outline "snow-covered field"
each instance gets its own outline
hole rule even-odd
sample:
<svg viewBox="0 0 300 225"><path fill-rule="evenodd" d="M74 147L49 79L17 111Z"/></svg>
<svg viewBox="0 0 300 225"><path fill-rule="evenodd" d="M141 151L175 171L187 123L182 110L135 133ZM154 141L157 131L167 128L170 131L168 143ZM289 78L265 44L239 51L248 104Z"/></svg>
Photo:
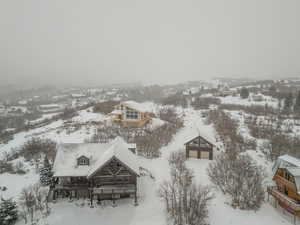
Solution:
<svg viewBox="0 0 300 225"><path fill-rule="evenodd" d="M250 95L250 98L244 99L242 99L238 96L229 96L225 97L219 97L219 100L220 98L222 104L230 104L248 106L257 106L255 105L265 106L267 103L267 106L275 108L278 107L278 101L273 99L269 96L263 96L264 100L265 101L253 101Z"/></svg>
<svg viewBox="0 0 300 225"><path fill-rule="evenodd" d="M169 170L168 157L172 151L184 151L184 143L196 135L203 135L215 141L215 131L211 125L205 125L202 120L201 113L192 109L179 109L184 117L185 121L185 125L176 135L171 143L167 146L161 149L162 157L155 159L150 159L140 158L142 166L149 170L155 178L154 180L146 176L140 178L139 185L139 205L135 207L132 199L121 200L117 202L117 207L112 207L111 202L106 202L106 205L90 208L87 203L82 200L71 202L64 200L60 200L56 203L51 205L52 210L50 215L47 219L49 225L82 225L86 224L93 225L103 224L108 225L166 225L167 223L164 210L164 206L158 197L157 190L161 182L169 177ZM277 210L267 202L263 204L262 208L258 212L250 211L243 211L234 209L228 204L229 200L219 191L212 188L215 197L209 206L209 221L211 225L276 225L291 224L292 218L281 211ZM82 142L91 135L92 131L85 128L69 134L60 129L64 122L58 121L47 126L26 132L16 134L14 140L5 145L0 146L0 151L8 151L12 148L18 147L28 139L33 136L37 136L50 138L58 142ZM19 175L0 174L0 186L4 185L9 189L1 194L5 197L17 197L23 187L25 187L37 181L38 177L33 170L23 176ZM200 184L205 185L211 185L206 172L209 161L201 159L188 159L187 166L193 170L196 181ZM103 121L105 116L86 111L79 113L78 117L72 119L80 122L97 121ZM271 164L267 162L259 151L252 150L248 152L259 164L269 168ZM153 125L159 125L162 121L155 121ZM219 148L222 150L222 143L217 143ZM24 224L23 221L19 221L18 225Z"/></svg>

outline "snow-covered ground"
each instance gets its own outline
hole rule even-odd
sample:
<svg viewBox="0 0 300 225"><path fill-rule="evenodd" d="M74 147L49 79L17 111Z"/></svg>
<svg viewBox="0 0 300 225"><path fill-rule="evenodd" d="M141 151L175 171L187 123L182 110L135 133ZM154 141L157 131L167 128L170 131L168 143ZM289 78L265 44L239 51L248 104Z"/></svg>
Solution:
<svg viewBox="0 0 300 225"><path fill-rule="evenodd" d="M50 215L47 219L49 225L82 225L86 224L93 225L99 224L112 225L167 225L163 202L158 198L157 191L161 182L169 177L169 170L168 157L172 151L184 151L184 143L196 135L204 135L212 140L215 140L215 131L211 125L205 125L202 119L200 111L196 111L192 109L177 109L184 115L185 125L175 136L172 142L167 146L161 149L161 157L156 159L150 159L140 158L142 166L149 170L155 178L154 180L146 176L140 178L139 185L139 205L135 207L132 199L121 200L117 202L117 207L112 207L110 202L107 202L105 206L98 206L92 209L82 200L71 202L64 200L59 200L56 204L51 204L52 210ZM211 225L238 225L242 224L249 225L276 225L291 224L292 218L283 214L268 203L264 203L261 209L256 212L252 211L243 211L234 209L228 204L229 200L219 191L212 188L215 197L209 206L209 221ZM83 142L85 138L89 136L88 132L85 128L68 135L63 131L57 134L57 130L63 125L62 121L57 121L50 125L27 132L16 134L14 140L3 146L0 146L0 152L3 150L8 150L12 147L17 147L22 144L25 140L36 133L43 133L39 136L47 137L62 142ZM21 189L26 186L37 181L38 176L32 171L24 176L3 174L0 175L0 185L8 186L8 190L2 194L6 197L17 196ZM196 159L188 159L187 166L193 170L196 182L203 185L211 185L206 172L210 160ZM265 166L269 168L270 164L264 158L258 150L247 151L260 165ZM102 120L92 113L86 111L80 113L78 118L73 118L78 121L85 122L90 119L99 121ZM24 225L23 221L19 221L17 225ZM221 143L217 143L222 151Z"/></svg>
<svg viewBox="0 0 300 225"><path fill-rule="evenodd" d="M250 98L252 97L246 99L242 99L238 96L229 96L225 97L218 97L221 101L222 104L229 104L240 105L249 106L253 106L257 105L264 106L267 104L270 107L277 108L278 106L278 101L273 99L269 96L262 96L264 97L264 101L254 101Z"/></svg>

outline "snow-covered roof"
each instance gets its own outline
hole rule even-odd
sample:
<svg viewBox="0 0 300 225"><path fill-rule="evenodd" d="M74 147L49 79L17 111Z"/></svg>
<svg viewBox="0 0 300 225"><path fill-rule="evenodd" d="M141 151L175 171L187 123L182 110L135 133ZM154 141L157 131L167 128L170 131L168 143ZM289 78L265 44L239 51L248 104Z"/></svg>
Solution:
<svg viewBox="0 0 300 225"><path fill-rule="evenodd" d="M105 165L105 163L111 159L111 158L115 157L125 164L127 166L137 174L139 173L139 163L138 163L136 155L132 153L132 152L128 150L129 146L128 145L122 138L118 137L112 142L112 143L108 150L107 149L104 153L97 161L94 165L89 172L88 177L92 176L95 172Z"/></svg>
<svg viewBox="0 0 300 225"><path fill-rule="evenodd" d="M151 112L151 109L145 105L134 101L124 101L126 102L121 102L120 105L124 105L129 107L130 108L135 109L141 112Z"/></svg>
<svg viewBox="0 0 300 225"><path fill-rule="evenodd" d="M280 160L289 164L291 164L291 166L295 166L300 168L300 161L299 159L286 154L284 155L283 155L277 158Z"/></svg>
<svg viewBox="0 0 300 225"><path fill-rule="evenodd" d="M129 150L128 149L132 147L132 144L128 144L121 138L118 137L110 143L77 143L59 144L53 168L54 176L58 177L81 176L85 177L91 175L96 169L100 168L103 164L109 160L114 156L135 172L138 173L139 169L138 161L136 155ZM85 156L90 159L89 165L77 165L77 159L81 156Z"/></svg>
<svg viewBox="0 0 300 225"><path fill-rule="evenodd" d="M272 169L273 175L274 176L279 168L284 168L288 170L294 177L300 176L300 161L299 159L294 157L287 154L286 154L279 157L278 158L275 162ZM299 184L300 186L300 181Z"/></svg>
<svg viewBox="0 0 300 225"><path fill-rule="evenodd" d="M212 137L203 132L197 130L193 130L186 138L185 140L185 144L197 137L200 136L205 139L209 142L215 146L217 146L216 140Z"/></svg>
<svg viewBox="0 0 300 225"><path fill-rule="evenodd" d="M120 110L114 110L109 114L119 114L117 115L124 113Z"/></svg>
<svg viewBox="0 0 300 225"><path fill-rule="evenodd" d="M296 167L287 167L286 169L295 177L300 177L300 168Z"/></svg>

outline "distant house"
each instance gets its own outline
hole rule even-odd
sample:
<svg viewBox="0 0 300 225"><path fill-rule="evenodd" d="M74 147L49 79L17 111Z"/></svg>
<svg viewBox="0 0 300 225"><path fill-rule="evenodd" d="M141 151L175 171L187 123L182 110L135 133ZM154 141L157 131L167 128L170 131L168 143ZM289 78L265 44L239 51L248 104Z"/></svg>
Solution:
<svg viewBox="0 0 300 225"><path fill-rule="evenodd" d="M114 107L114 109L110 114L111 117L113 122L121 123L122 124L126 126L135 127L142 127L146 124L151 121L151 113L149 109L143 105L134 101L124 101L126 102L122 102Z"/></svg>
<svg viewBox="0 0 300 225"><path fill-rule="evenodd" d="M0 104L0 114L4 114L6 111L6 107L4 105Z"/></svg>
<svg viewBox="0 0 300 225"><path fill-rule="evenodd" d="M213 150L215 145L211 142L206 139L208 138L205 138L199 135L193 138L187 142L185 143L186 153L186 158L208 159L211 160L213 159Z"/></svg>
<svg viewBox="0 0 300 225"><path fill-rule="evenodd" d="M277 204L284 208L295 216L300 216L300 159L287 155L282 156L278 157L272 169L273 173L273 181L275 182L275 186L269 186L267 190L269 195L273 196Z"/></svg>
<svg viewBox="0 0 300 225"><path fill-rule="evenodd" d="M110 143L98 143L94 144L90 143L76 144L63 144L59 146L53 168L55 183L51 188L52 196L54 200L58 197L79 198L90 198L91 204L92 206L94 199L100 200L112 200L114 203L116 199L130 197L134 198L134 201L137 205L137 180L139 176L139 164L138 159L135 154L131 151L132 145L127 144L123 139L118 137Z"/></svg>
<svg viewBox="0 0 300 225"><path fill-rule="evenodd" d="M251 96L253 101L260 102L260 101L264 101L264 96L261 94L252 94L252 96Z"/></svg>
<svg viewBox="0 0 300 225"><path fill-rule="evenodd" d="M45 114L52 113L62 112L64 109L65 108L61 105L57 104L45 104L43 105L39 105L38 108L39 111Z"/></svg>

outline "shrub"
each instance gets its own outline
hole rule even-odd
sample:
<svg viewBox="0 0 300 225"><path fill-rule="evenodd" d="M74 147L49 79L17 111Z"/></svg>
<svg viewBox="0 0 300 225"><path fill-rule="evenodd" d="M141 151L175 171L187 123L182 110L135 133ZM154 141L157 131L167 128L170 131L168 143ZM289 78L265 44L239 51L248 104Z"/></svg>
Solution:
<svg viewBox="0 0 300 225"><path fill-rule="evenodd" d="M66 120L74 117L79 114L77 113L76 109L70 108L66 107L68 108L63 109L65 110L60 114L60 117L64 120Z"/></svg>
<svg viewBox="0 0 300 225"><path fill-rule="evenodd" d="M17 221L18 217L17 205L16 202L11 199L6 200L2 199L0 201L0 224L3 225L12 225Z"/></svg>
<svg viewBox="0 0 300 225"><path fill-rule="evenodd" d="M8 160L0 160L0 174L3 173L14 173L14 169L12 163L7 161Z"/></svg>
<svg viewBox="0 0 300 225"><path fill-rule="evenodd" d="M23 144L20 151L20 155L24 157L28 161L32 159L38 161L43 154L53 161L56 153L56 149L57 145L56 142L53 141L49 139L33 138Z"/></svg>
<svg viewBox="0 0 300 225"><path fill-rule="evenodd" d="M167 97L162 100L162 104L164 105L168 105L177 106L187 107L188 102L187 101L186 97L181 94L177 94L179 93L172 95Z"/></svg>
<svg viewBox="0 0 300 225"><path fill-rule="evenodd" d="M221 102L221 100L217 98L211 97L199 97L194 100L196 101L193 101L191 105L197 110L198 109L208 109L210 105L219 105Z"/></svg>
<svg viewBox="0 0 300 225"><path fill-rule="evenodd" d="M193 175L192 171L185 166L185 157L184 153L174 152L176 153L172 153L169 159L169 163L171 168L171 177L170 181L164 181L161 185L159 191L159 196L164 202L168 216L168 219L175 225L180 225L184 224L193 225L207 225L208 211L207 207L208 203L213 197L208 187L205 187L194 184L193 179Z"/></svg>
<svg viewBox="0 0 300 225"><path fill-rule="evenodd" d="M165 107L159 111L159 115L160 119L167 121L167 123L153 130L145 130L145 132L140 135L135 136L134 141L137 145L137 150L138 148L139 153L147 157L158 157L160 154L159 149L164 146L165 146L171 142L173 137L177 132L183 125L183 122L181 118L179 118L173 107Z"/></svg>
<svg viewBox="0 0 300 225"><path fill-rule="evenodd" d="M249 97L249 92L247 88L243 87L241 90L240 94L241 98L245 99Z"/></svg>
<svg viewBox="0 0 300 225"><path fill-rule="evenodd" d="M230 195L231 199L231 204L234 208L238 208L246 210L258 210L261 206L264 199L263 178L264 180L264 169L256 165L252 158L246 154L232 154L222 153L216 157L215 161L211 162L207 170L211 182L215 184L224 194Z"/></svg>
<svg viewBox="0 0 300 225"><path fill-rule="evenodd" d="M25 224L30 220L31 224L38 224L38 220L41 218L44 218L50 214L50 208L48 204L48 200L47 196L48 192L48 189L42 187L38 184L34 184L36 185L33 185L23 189L20 195L19 203L20 209L20 215L24 220Z"/></svg>
<svg viewBox="0 0 300 225"><path fill-rule="evenodd" d="M14 168L14 172L17 174L21 174L19 175L24 174L26 173L23 162L19 161L15 164Z"/></svg>
<svg viewBox="0 0 300 225"><path fill-rule="evenodd" d="M106 102L102 102L95 104L95 106L93 108L93 112L96 113L100 113L107 114L113 111L114 110L114 106L118 105L121 102L117 101L104 101Z"/></svg>

